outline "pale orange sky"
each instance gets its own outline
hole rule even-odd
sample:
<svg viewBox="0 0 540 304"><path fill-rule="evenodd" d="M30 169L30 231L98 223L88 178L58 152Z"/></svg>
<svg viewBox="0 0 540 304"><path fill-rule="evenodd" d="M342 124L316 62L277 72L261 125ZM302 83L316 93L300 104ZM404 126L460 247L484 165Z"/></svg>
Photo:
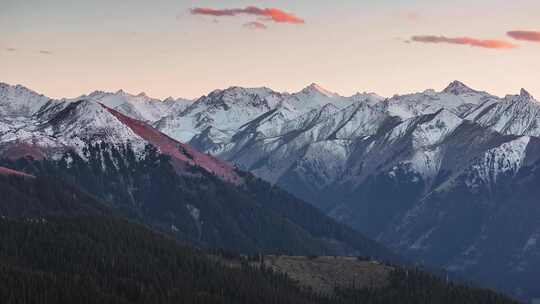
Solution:
<svg viewBox="0 0 540 304"><path fill-rule="evenodd" d="M194 98L217 88L232 86L267 86L279 91L296 91L314 81L345 96L361 91L372 91L385 96L423 90L428 88L441 89L453 80L458 79L473 87L501 95L516 93L523 87L540 97L540 43L513 40L505 34L511 30L540 30L540 21L533 14L540 11L540 2L535 0L492 1L426 1L422 0L400 1L381 0L374 4L363 1L343 1L339 4L326 1L157 1L92 1L49 0L46 5L38 0L0 0L3 9L0 13L0 81L15 84L19 83L52 97L73 97L95 90L115 91L121 88L132 93L145 92L151 96L162 98L169 96ZM276 7L304 19L306 24L281 24L265 21L267 30L251 30L241 24L261 19L250 16L216 17L191 15L188 9L201 6L219 9L242 8L251 5L263 8ZM447 44L404 43L414 35L429 35L503 40L520 45L517 49L499 50Z"/></svg>

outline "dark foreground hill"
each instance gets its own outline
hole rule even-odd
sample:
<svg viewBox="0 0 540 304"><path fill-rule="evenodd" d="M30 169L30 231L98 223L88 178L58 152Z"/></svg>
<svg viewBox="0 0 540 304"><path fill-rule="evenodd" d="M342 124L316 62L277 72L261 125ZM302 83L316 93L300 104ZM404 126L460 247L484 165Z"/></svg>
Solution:
<svg viewBox="0 0 540 304"><path fill-rule="evenodd" d="M0 174L0 216L15 217L30 217L34 218L42 216L49 216L53 215L62 216L89 215L103 215L110 214L111 210L94 197L77 189L77 188L47 177L35 177L31 175L23 175L17 171L12 171L8 174Z"/></svg>
<svg viewBox="0 0 540 304"><path fill-rule="evenodd" d="M5 166L32 174L38 177L48 176L87 193L100 200L111 209L126 217L201 247L229 249L247 254L263 253L306 255L359 255L375 257L382 260L399 261L399 257L387 249L343 224L338 223L314 207L247 173L239 172L244 182L240 185L229 183L197 167L190 167L188 174L177 174L167 155L160 154L153 146L148 146L143 157L138 159L129 147L121 149L106 144L90 146L87 159L83 159L74 153L68 153L60 160L45 160L37 161L26 159L0 161Z"/></svg>
<svg viewBox="0 0 540 304"><path fill-rule="evenodd" d="M261 268L244 263L239 267L231 268L218 261L209 258L201 251L181 245L173 239L153 232L142 226L120 219L87 216L83 217L51 217L36 219L0 219L0 298L3 303L259 303L464 303L513 303L509 299L490 291L447 284L436 278L420 272L405 272L396 268L388 274L387 283L382 288L340 289L332 296L318 295L317 290L311 291L294 282L286 275L274 272L268 268Z"/></svg>
<svg viewBox="0 0 540 304"><path fill-rule="evenodd" d="M180 244L176 239L114 215L118 213L105 206L100 200L77 189L47 177L11 175L0 175L0 190L3 195L0 204L0 302L5 303L259 303L321 303L325 304L374 303L481 303L513 303L510 299L490 291L444 283L437 278L418 271L405 272L397 267L379 266L389 270L384 273L383 284L372 286L342 283L331 296L321 288L306 288L305 283L293 281L295 274L286 269L276 271L272 264L249 263L246 259L240 260L237 267L231 267L201 250L185 244ZM327 265L326 269L340 270L338 262L334 265ZM358 277L370 276L364 271L354 271Z"/></svg>

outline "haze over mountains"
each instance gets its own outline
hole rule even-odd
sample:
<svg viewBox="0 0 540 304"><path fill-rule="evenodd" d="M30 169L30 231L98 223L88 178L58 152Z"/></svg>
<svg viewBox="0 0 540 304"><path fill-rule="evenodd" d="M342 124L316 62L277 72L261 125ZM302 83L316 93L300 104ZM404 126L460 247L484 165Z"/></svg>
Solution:
<svg viewBox="0 0 540 304"><path fill-rule="evenodd" d="M52 159L63 162L68 170L77 157L98 162L105 168L110 161L118 172L122 170L120 158L111 157L128 145L136 159L148 159L147 144L151 143L172 159L175 170L188 177L201 175L188 168L195 166L225 182L240 185L245 177L236 170L235 166L281 187L336 219L416 261L445 268L487 285L503 289L525 298L540 296L540 291L534 283L540 268L540 209L538 205L540 174L540 105L526 90L500 98L455 81L442 91L427 90L423 92L386 98L368 92L344 98L313 83L298 93L279 93L267 88L231 88L214 91L194 101L169 99L162 101L121 91L114 93L97 92L71 100L53 100L21 86L0 85L0 155L13 159L26 155L39 159ZM359 250L349 238L340 240L340 245L330 250L330 243L321 242L322 234L317 235L314 228L306 224L315 249L344 252ZM172 225L164 214L151 218L157 226ZM187 217L196 218L203 207L193 206L184 210ZM194 221L190 238L200 233L200 222ZM124 182L135 177L122 178L124 185L137 187L143 184ZM246 248L257 248L251 242ZM216 242L210 237L203 242ZM281 217L291 210L282 210ZM208 205L207 212L216 206ZM144 207L135 212L146 212Z"/></svg>

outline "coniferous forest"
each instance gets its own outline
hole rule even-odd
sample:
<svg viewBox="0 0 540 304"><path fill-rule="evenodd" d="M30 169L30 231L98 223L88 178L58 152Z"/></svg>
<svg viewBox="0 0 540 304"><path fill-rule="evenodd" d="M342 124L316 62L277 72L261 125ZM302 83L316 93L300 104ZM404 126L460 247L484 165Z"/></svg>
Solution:
<svg viewBox="0 0 540 304"><path fill-rule="evenodd" d="M229 267L218 260L209 258L205 249L198 249L187 244L183 244L170 236L154 231L141 224L119 217L98 199L77 189L46 177L32 177L0 176L0 190L3 194L0 224L0 299L5 303L329 303L514 303L509 299L495 292L445 282L438 278L418 270L407 270L397 267L391 272L388 284L382 288L357 290L347 289L337 290L333 295L322 295L316 291L303 288L284 274L245 262L239 267Z"/></svg>
<svg viewBox="0 0 540 304"><path fill-rule="evenodd" d="M437 278L419 271L397 269L390 274L390 285L380 289L338 290L334 296L324 296L312 291L303 290L285 275L245 264L239 268L228 268L218 261L207 258L204 252L179 243L173 239L153 232L142 226L118 218L87 216L83 217L56 217L17 219L3 218L0 223L0 297L4 303L382 303L513 303L509 299L490 291L445 283Z"/></svg>
<svg viewBox="0 0 540 304"><path fill-rule="evenodd" d="M180 175L175 172L168 157L158 152L155 147L147 145L144 157L138 158L129 146L119 148L103 143L88 147L85 160L75 153L67 153L62 159L37 161L22 158L16 161L0 160L0 165L31 173L37 176L48 176L78 188L95 197L119 214L144 223L163 232L174 234L177 238L206 248L224 248L250 254L259 252L301 255L313 254L324 255L358 255L373 256L385 260L398 261L399 257L386 248L344 225L324 215L320 210L249 174L241 172L245 181L244 185L238 187L225 182L194 165L187 174ZM197 210L198 217L194 216L193 210Z"/></svg>

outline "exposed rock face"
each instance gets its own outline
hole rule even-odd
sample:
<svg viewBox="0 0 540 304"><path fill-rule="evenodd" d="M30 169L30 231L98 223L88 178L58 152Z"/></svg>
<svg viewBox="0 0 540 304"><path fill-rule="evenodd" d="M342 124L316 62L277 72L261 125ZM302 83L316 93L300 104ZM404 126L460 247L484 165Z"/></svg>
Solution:
<svg viewBox="0 0 540 304"><path fill-rule="evenodd" d="M345 98L313 84L296 93L279 93L267 88L250 89L235 87L215 91L192 102L151 100L144 95L133 96L123 92L111 93L97 92L78 100L54 101L22 87L0 86L0 152L7 156L24 151L37 158L54 156L68 147L83 155L86 143L129 143L137 153L143 153L145 144L158 140L120 114L148 123L170 137L158 137L164 152L171 146L178 147L177 140L232 163L286 189L337 219L413 258L473 277L492 286L504 288L522 296L540 296L540 289L528 284L540 275L540 246L537 241L540 230L540 210L536 190L540 177L540 104L526 91L500 98L455 81L442 91L427 90L423 92L386 98L368 92ZM200 154L200 166L225 179L236 180L230 167L204 154Z"/></svg>

